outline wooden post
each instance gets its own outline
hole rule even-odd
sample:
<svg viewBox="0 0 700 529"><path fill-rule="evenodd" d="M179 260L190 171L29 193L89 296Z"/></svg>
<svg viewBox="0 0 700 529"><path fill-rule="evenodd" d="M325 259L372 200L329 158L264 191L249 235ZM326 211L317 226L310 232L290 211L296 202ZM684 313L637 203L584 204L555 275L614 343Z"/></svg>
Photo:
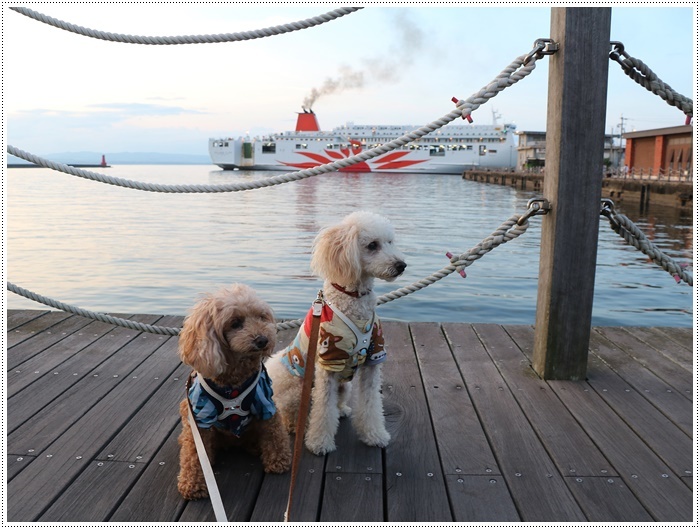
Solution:
<svg viewBox="0 0 700 529"><path fill-rule="evenodd" d="M542 218L542 235L533 365L538 374L545 379L585 380L591 324L601 198L611 14L611 8L575 8L551 8L551 37L559 46L559 51L550 56L545 170L543 197L549 200L552 210Z"/></svg>

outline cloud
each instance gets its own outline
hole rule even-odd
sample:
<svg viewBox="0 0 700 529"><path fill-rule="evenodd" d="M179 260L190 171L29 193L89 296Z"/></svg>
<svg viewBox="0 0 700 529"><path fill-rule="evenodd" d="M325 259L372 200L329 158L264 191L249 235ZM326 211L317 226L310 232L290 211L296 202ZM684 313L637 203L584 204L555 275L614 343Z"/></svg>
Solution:
<svg viewBox="0 0 700 529"><path fill-rule="evenodd" d="M172 150L176 144L178 149L186 148L190 152L199 152L199 141L205 146L205 136L192 123L197 117L204 118L210 113L176 106L144 103L103 103L90 105L80 110L56 110L48 108L41 108L11 112L7 116L7 141L16 147L37 153L67 150L138 150L159 148ZM187 115L191 119L182 119Z"/></svg>
<svg viewBox="0 0 700 529"><path fill-rule="evenodd" d="M102 110L123 115L132 116L167 116L189 114L207 114L203 112L178 106L169 106L145 103L102 103L90 105L89 108L94 109L98 112Z"/></svg>

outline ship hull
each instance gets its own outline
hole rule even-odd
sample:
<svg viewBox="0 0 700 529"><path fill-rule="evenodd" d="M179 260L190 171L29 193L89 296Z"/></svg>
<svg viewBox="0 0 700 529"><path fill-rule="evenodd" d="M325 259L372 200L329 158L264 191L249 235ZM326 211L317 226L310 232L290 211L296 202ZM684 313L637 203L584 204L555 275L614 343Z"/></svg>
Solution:
<svg viewBox="0 0 700 529"><path fill-rule="evenodd" d="M447 163L443 164L425 164L425 166L390 169L369 169L363 165L358 164L339 169L338 172L366 173L400 173L423 174L461 174L468 169L479 167L474 165L466 165L463 163ZM287 164L272 164L248 165L244 166L227 163L214 163L224 170L242 170L265 171L291 172L318 166L323 164L318 164L301 167L297 167Z"/></svg>
<svg viewBox="0 0 700 529"><path fill-rule="evenodd" d="M226 170L243 169L262 171L298 171L344 160L387 143L415 129L408 126L381 126L348 124L329 131L320 130L314 112L299 113L296 130L257 138L210 138L208 148L213 163ZM400 173L460 174L472 168L508 170L514 169L517 159L517 151L514 139L515 125L460 125L447 125L395 150L337 169L343 172Z"/></svg>

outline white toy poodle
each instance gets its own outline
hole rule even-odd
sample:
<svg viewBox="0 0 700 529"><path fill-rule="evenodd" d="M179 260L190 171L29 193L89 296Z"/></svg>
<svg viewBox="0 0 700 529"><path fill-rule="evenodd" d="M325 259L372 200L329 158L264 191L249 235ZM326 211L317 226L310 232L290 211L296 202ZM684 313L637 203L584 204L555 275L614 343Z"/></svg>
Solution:
<svg viewBox="0 0 700 529"><path fill-rule="evenodd" d="M324 280L323 293L325 303L322 312L311 406L305 440L308 449L318 455L333 451L340 417L349 415L350 382L355 376L357 385L352 414L352 423L360 439L368 445L384 447L390 442L390 434L386 431L381 392L381 363L386 360L381 324L375 312L377 297L372 288L376 277L391 282L407 268L403 255L395 248L393 227L387 219L375 213L360 211L348 215L338 224L322 230L315 240L311 262L311 270ZM290 432L294 431L299 405L312 317L310 310L293 343L265 363L275 389L276 401L284 423Z"/></svg>

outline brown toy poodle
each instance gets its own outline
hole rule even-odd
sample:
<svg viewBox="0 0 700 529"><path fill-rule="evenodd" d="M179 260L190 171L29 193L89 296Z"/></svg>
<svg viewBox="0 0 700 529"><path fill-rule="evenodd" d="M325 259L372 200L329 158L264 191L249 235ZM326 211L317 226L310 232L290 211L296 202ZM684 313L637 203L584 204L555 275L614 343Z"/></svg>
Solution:
<svg viewBox="0 0 700 529"><path fill-rule="evenodd" d="M178 489L184 498L190 500L209 497L188 419L190 404L209 457L213 460L217 451L229 446L241 446L260 455L265 472L282 473L290 469L291 455L289 436L273 403L271 383L262 361L272 354L276 336L276 323L271 309L249 286L234 284L202 299L185 320L179 339L179 353L183 362L194 369L188 383L188 397L181 402L182 433L179 438L180 450L180 472L178 478Z"/></svg>

